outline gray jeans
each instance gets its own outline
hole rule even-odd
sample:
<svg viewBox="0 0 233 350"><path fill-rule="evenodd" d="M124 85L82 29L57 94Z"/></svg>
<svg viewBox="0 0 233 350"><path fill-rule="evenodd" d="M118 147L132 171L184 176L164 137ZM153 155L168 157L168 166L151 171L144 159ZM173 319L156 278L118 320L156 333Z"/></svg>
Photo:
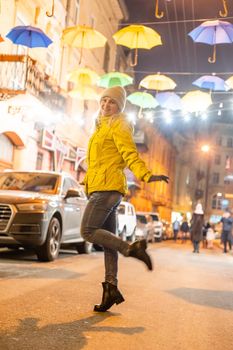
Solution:
<svg viewBox="0 0 233 350"><path fill-rule="evenodd" d="M81 226L81 235L86 241L103 246L104 250L105 266L105 281L117 285L118 259L118 251L125 256L128 256L128 252L129 244L126 242L115 236L116 230L116 210L122 198L122 194L116 191L103 191L101 192L95 192L90 195L89 201L85 210Z"/></svg>

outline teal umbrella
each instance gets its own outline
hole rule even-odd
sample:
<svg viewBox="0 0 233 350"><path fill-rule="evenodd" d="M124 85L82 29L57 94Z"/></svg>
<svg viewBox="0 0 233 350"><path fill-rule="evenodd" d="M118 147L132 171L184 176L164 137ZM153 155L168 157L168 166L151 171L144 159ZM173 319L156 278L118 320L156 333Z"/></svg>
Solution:
<svg viewBox="0 0 233 350"><path fill-rule="evenodd" d="M124 86L122 87L129 85L133 83L133 78L128 75L124 73L118 72L111 72L101 76L99 81L98 84L101 87L107 88L115 86Z"/></svg>
<svg viewBox="0 0 233 350"><path fill-rule="evenodd" d="M131 103L138 106L142 109L147 108L155 108L159 105L156 99L151 94L144 92L135 92L131 94L126 98L131 102Z"/></svg>

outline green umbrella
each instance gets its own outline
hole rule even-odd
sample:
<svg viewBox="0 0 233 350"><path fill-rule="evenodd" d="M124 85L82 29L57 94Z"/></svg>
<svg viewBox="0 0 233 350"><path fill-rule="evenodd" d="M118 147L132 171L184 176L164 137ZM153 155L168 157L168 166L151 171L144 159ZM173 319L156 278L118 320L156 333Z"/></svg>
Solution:
<svg viewBox="0 0 233 350"><path fill-rule="evenodd" d="M132 103L140 107L141 109L146 108L155 108L159 105L157 101L151 94L144 92L135 92L131 94L126 98Z"/></svg>
<svg viewBox="0 0 233 350"><path fill-rule="evenodd" d="M133 83L133 78L128 75L124 73L118 72L111 72L101 76L98 85L101 87L107 88L115 86L124 86L129 85Z"/></svg>

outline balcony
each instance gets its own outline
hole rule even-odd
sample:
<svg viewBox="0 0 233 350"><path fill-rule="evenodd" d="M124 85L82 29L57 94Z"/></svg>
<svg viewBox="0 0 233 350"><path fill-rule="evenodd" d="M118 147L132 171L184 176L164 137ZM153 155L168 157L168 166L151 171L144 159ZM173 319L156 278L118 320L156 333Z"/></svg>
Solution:
<svg viewBox="0 0 233 350"><path fill-rule="evenodd" d="M37 97L40 101L53 110L58 110L61 112L65 112L66 108L66 95L56 83L53 78L45 73L39 66L38 62L28 56L22 55L0 55L0 100L5 100L18 94L24 94L27 92Z"/></svg>

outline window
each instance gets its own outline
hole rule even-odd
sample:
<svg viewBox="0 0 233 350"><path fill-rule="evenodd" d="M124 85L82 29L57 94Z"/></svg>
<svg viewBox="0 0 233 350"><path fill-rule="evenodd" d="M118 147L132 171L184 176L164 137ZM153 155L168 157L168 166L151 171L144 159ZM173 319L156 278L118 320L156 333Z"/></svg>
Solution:
<svg viewBox="0 0 233 350"><path fill-rule="evenodd" d="M79 0L74 0L70 2L69 7L69 16L71 20L72 20L74 24L77 24L78 20L79 12Z"/></svg>
<svg viewBox="0 0 233 350"><path fill-rule="evenodd" d="M4 135L5 134L0 134L0 150L1 150L0 154L0 158L1 160L6 162L11 163L13 158L13 153L14 147L9 138Z"/></svg>
<svg viewBox="0 0 233 350"><path fill-rule="evenodd" d="M220 179L219 173L213 173L213 184L219 184L219 177Z"/></svg>
<svg viewBox="0 0 233 350"><path fill-rule="evenodd" d="M222 204L221 206L222 202L222 198L221 196L217 196L217 194L215 194L212 198L212 209L222 209Z"/></svg>
<svg viewBox="0 0 233 350"><path fill-rule="evenodd" d="M42 170L43 158L43 153L39 152L38 152L37 156L36 167L37 170Z"/></svg>
<svg viewBox="0 0 233 350"><path fill-rule="evenodd" d="M228 139L227 137L227 147L232 148L233 146L233 140L230 136Z"/></svg>
<svg viewBox="0 0 233 350"><path fill-rule="evenodd" d="M216 153L214 161L216 165L220 165L221 163L221 155L217 154Z"/></svg>

